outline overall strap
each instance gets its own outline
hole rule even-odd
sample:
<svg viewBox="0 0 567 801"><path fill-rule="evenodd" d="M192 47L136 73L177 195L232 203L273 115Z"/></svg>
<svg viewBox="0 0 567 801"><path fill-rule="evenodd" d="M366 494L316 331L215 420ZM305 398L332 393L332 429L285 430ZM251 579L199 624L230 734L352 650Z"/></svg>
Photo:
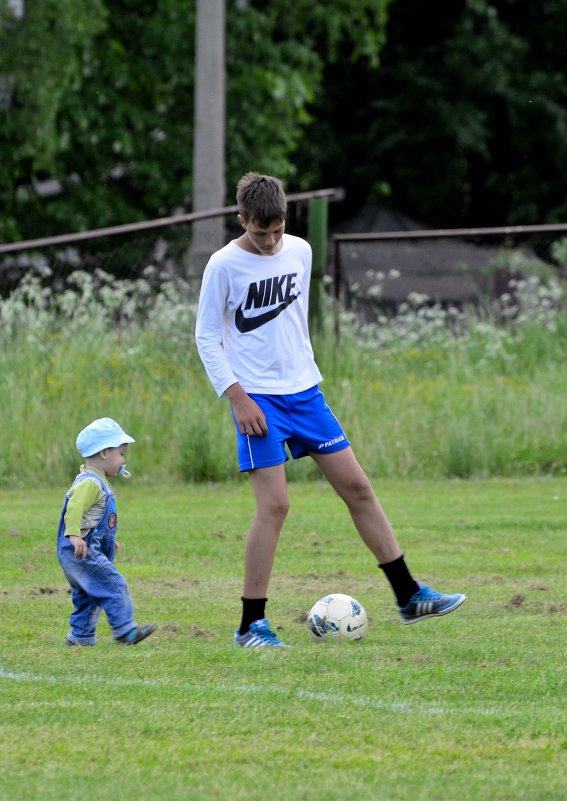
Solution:
<svg viewBox="0 0 567 801"><path fill-rule="evenodd" d="M100 476L93 472L89 472L85 471L77 476L75 480L72 485L72 487L80 483L87 478L91 478L96 480L107 499L115 493L111 490L106 483Z"/></svg>

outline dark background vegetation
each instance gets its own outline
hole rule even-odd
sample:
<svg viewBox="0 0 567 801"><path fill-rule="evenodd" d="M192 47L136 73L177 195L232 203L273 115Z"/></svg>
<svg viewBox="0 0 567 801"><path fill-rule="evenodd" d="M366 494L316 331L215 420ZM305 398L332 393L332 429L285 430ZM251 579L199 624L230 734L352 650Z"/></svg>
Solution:
<svg viewBox="0 0 567 801"><path fill-rule="evenodd" d="M535 224L567 220L567 0L441 0L433 5L414 0L294 0L227 0L227 146L226 151L227 203L233 203L235 181L249 168L279 174L290 192L337 185L347 188L345 203L332 205L335 223L370 204L388 205L433 227ZM24 17L17 19L4 2L0 9L0 240L9 241L135 221L191 209L195 6L184 0L26 0Z"/></svg>

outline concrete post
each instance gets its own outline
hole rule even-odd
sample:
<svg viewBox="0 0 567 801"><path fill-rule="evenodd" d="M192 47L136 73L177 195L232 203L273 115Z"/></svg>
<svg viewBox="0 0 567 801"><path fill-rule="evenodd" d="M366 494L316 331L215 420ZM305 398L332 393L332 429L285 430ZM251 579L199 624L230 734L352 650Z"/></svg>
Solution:
<svg viewBox="0 0 567 801"><path fill-rule="evenodd" d="M196 0L195 78L195 96L193 158L193 212L219 208L225 206L225 0ZM210 220L194 222L192 226L192 241L187 256L186 270L188 274L201 275L210 255L225 244L224 220L221 216Z"/></svg>

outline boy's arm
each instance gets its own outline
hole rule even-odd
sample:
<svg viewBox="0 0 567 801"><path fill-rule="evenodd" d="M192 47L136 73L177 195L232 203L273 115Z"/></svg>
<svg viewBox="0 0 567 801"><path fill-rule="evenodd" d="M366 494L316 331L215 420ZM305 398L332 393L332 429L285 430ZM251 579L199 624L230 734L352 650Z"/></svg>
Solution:
<svg viewBox="0 0 567 801"><path fill-rule="evenodd" d="M237 381L236 377L230 367L223 348L223 318L227 292L220 269L220 265L210 263L205 271L201 288L196 321L195 338L198 351L210 381L219 397L233 384Z"/></svg>
<svg viewBox="0 0 567 801"><path fill-rule="evenodd" d="M258 404L245 392L239 383L234 383L225 390L224 394L230 401L239 431L250 436L263 436L268 433L268 428L265 416Z"/></svg>
<svg viewBox="0 0 567 801"><path fill-rule="evenodd" d="M265 417L261 409L242 388L229 365L223 347L224 314L227 292L220 265L209 262L203 277L197 313L195 337L198 351L210 381L219 397L226 396L230 401L239 431L244 434L263 436L268 430Z"/></svg>
<svg viewBox="0 0 567 801"><path fill-rule="evenodd" d="M84 515L98 499L101 491L99 486L93 480L85 479L74 486L70 491L64 519L65 523L65 536L69 538L74 547L74 556L85 559L87 554L87 544L81 534L81 523Z"/></svg>

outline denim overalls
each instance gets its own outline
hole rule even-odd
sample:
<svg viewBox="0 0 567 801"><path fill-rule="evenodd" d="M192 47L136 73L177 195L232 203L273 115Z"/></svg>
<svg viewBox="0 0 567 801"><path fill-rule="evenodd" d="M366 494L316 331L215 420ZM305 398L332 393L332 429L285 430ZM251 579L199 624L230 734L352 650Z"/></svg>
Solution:
<svg viewBox="0 0 567 801"><path fill-rule="evenodd" d="M121 637L135 627L133 604L126 581L113 564L115 549L117 522L115 495L102 479L94 473L84 472L77 477L73 486L85 479L95 479L106 496L106 505L103 515L95 528L91 529L85 538L87 545L87 559L74 557L74 548L69 538L64 536L65 528L64 517L68 502L68 495L66 495L61 515L57 538L57 555L66 577L71 585L74 610L70 616L71 630L67 638L70 642L76 642L83 645L94 645L96 641L96 625L104 609L115 638Z"/></svg>

